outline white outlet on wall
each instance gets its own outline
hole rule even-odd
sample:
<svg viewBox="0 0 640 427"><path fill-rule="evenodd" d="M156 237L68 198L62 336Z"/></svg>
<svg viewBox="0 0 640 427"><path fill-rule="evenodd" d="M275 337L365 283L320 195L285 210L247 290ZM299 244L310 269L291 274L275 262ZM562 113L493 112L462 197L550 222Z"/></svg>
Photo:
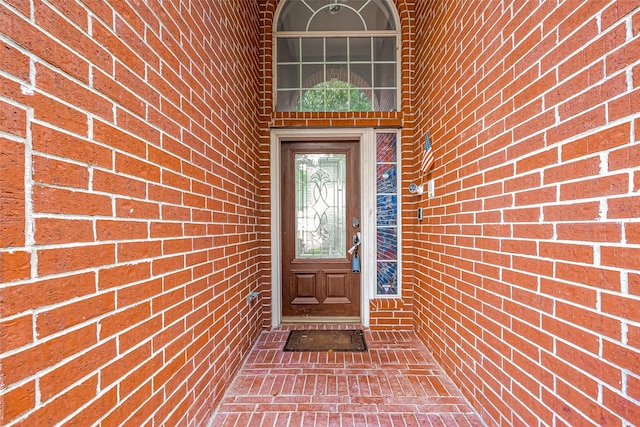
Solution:
<svg viewBox="0 0 640 427"><path fill-rule="evenodd" d="M434 179L432 179L427 182L427 193L429 198L431 198L435 197L435 188Z"/></svg>

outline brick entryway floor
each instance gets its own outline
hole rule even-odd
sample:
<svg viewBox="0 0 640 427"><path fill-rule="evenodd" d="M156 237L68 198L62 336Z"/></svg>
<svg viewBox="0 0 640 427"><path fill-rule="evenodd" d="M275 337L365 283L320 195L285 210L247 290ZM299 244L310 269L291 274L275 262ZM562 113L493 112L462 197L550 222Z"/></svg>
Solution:
<svg viewBox="0 0 640 427"><path fill-rule="evenodd" d="M213 420L212 426L479 426L483 424L451 381L434 361L425 347L412 332L364 331L369 351L364 353L315 352L301 353L282 351L290 329L312 329L318 326L292 326L262 333L242 368L228 390ZM333 326L344 330L355 326Z"/></svg>

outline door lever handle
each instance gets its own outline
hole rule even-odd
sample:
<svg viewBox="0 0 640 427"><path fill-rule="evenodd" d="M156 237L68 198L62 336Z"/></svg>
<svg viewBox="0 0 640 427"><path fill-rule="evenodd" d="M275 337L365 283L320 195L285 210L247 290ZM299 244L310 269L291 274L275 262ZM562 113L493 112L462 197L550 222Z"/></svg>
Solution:
<svg viewBox="0 0 640 427"><path fill-rule="evenodd" d="M360 242L356 242L348 251L348 252L351 256L357 249L357 248L360 244Z"/></svg>
<svg viewBox="0 0 640 427"><path fill-rule="evenodd" d="M349 255L353 255L354 251L356 251L358 246L361 244L360 237L361 233L359 232L358 232L352 237L353 245L348 251Z"/></svg>

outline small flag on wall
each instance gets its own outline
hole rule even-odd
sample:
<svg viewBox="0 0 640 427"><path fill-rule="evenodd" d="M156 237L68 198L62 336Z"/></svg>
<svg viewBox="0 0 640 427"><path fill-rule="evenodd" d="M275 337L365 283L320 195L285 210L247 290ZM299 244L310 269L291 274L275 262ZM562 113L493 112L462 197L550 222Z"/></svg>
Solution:
<svg viewBox="0 0 640 427"><path fill-rule="evenodd" d="M434 160L432 146L428 132L425 135L424 149L423 156L421 164L421 172L427 173L430 169L433 164Z"/></svg>

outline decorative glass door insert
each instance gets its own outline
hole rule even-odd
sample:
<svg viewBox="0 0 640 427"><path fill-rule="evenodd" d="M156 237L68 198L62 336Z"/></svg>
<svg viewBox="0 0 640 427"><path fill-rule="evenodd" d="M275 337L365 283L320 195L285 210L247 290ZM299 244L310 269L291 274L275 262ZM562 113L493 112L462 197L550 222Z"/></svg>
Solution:
<svg viewBox="0 0 640 427"><path fill-rule="evenodd" d="M346 254L346 196L345 192L346 184L346 154L337 153L333 154L317 154L297 153L295 157L295 183L296 233L295 250L296 258L344 258Z"/></svg>

